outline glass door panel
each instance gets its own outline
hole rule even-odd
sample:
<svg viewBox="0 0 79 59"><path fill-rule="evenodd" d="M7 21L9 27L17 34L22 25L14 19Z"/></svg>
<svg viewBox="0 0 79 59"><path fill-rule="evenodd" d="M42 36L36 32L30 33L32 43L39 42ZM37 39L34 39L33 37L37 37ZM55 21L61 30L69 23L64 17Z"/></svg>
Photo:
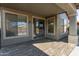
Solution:
<svg viewBox="0 0 79 59"><path fill-rule="evenodd" d="M35 19L35 17L33 21L34 25L34 33L35 37L39 37L44 36L44 20L39 19Z"/></svg>
<svg viewBox="0 0 79 59"><path fill-rule="evenodd" d="M55 19L54 18L50 18L49 20L48 18L48 34L53 35L54 33L54 28L55 30L54 25L55 24L54 21Z"/></svg>
<svg viewBox="0 0 79 59"><path fill-rule="evenodd" d="M8 13L5 13L5 24L6 30L5 28L6 32L6 37L13 36L17 36L18 31L16 30L18 29L17 26L17 15Z"/></svg>

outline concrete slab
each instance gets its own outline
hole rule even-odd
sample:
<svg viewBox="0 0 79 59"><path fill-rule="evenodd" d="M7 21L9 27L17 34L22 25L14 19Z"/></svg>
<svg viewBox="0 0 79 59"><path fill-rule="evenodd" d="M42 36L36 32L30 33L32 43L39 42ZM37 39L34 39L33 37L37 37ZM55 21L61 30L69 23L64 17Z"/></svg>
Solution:
<svg viewBox="0 0 79 59"><path fill-rule="evenodd" d="M70 54L74 47L74 45L69 43L61 42L48 42L44 43L37 43L33 44L33 45L45 53L50 56L68 56Z"/></svg>
<svg viewBox="0 0 79 59"><path fill-rule="evenodd" d="M73 50L69 56L79 56L79 46L76 46Z"/></svg>
<svg viewBox="0 0 79 59"><path fill-rule="evenodd" d="M0 50L0 56L68 56L70 54L74 47L74 45L61 41L55 41L47 39L39 39L41 40L36 40L23 43L19 44L11 45L12 46L7 46L1 49Z"/></svg>

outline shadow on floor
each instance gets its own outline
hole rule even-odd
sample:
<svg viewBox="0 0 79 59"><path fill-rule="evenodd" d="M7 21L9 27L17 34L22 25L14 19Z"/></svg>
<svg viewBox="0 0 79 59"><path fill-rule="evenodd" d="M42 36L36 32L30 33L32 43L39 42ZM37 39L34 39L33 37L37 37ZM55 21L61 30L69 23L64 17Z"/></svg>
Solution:
<svg viewBox="0 0 79 59"><path fill-rule="evenodd" d="M51 42L63 42L68 43L68 37L64 37L64 38L57 40L49 39L45 39L35 40L34 43L40 43ZM33 41L32 40L32 42L33 42Z"/></svg>
<svg viewBox="0 0 79 59"><path fill-rule="evenodd" d="M13 45L7 46L1 49L0 52L0 56L49 56L41 50L34 46L33 44L38 43L52 42L54 42L54 40L48 39L43 39L39 40L34 40L26 42ZM61 41L65 42L65 40L58 40Z"/></svg>
<svg viewBox="0 0 79 59"><path fill-rule="evenodd" d="M68 36L64 37L63 38L58 41L61 41L67 43L68 43Z"/></svg>
<svg viewBox="0 0 79 59"><path fill-rule="evenodd" d="M14 45L5 47L0 50L0 56L48 56L48 55L39 49L37 47L33 46L31 42L29 43L30 42L26 42L26 43Z"/></svg>

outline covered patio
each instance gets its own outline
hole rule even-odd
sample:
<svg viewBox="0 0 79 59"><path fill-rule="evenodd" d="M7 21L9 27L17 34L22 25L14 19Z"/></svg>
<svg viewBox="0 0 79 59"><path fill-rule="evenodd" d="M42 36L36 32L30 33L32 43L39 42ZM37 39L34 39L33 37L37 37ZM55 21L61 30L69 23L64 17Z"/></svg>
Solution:
<svg viewBox="0 0 79 59"><path fill-rule="evenodd" d="M0 18L1 24L0 22L1 26L0 25L1 29L1 33L0 46L1 46L0 55L10 55L8 56L13 55L19 56L20 55L38 56L42 56L42 55L46 56L50 55L48 56L67 56L71 53L72 49L74 49L75 46L78 45L78 41L77 28L77 22L76 18L77 14L76 12L76 8L75 4L68 3L58 4L60 3L56 4L52 3L41 4L43 3L39 4L25 3L23 4L19 3L21 4L14 3L16 4L6 4L2 3L4 4L0 4ZM14 26L10 23L9 25L9 22L12 22L14 24L15 21L17 23L16 26L17 28L18 26L18 22L22 23L24 22L27 27L27 29L25 26L25 30L28 30L24 32L20 32L20 34L18 29L14 27L11 26ZM64 26L64 21L63 19L69 20L69 28L64 31L65 27L64 29L65 24ZM38 19L39 24L40 22L39 27L37 24L36 20L37 22ZM22 20L16 21L18 18ZM22 16L26 16L28 18L26 19L25 17ZM25 18L25 21L23 21L24 19ZM8 35L11 34L13 35ZM38 30L37 28L38 26ZM7 34L8 33L10 34Z"/></svg>

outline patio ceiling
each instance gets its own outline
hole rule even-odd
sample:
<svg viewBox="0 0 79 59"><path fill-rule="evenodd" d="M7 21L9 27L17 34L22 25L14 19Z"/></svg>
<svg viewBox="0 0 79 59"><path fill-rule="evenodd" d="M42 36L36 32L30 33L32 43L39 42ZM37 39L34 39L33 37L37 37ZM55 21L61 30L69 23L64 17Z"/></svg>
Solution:
<svg viewBox="0 0 79 59"><path fill-rule="evenodd" d="M66 11L69 16L76 15L76 6L72 3L57 3L57 5Z"/></svg>
<svg viewBox="0 0 79 59"><path fill-rule="evenodd" d="M64 10L59 7L55 4L53 3L9 3L3 4L5 3L1 4L0 3L1 6L14 9L23 11L35 14L35 15L44 16L44 17L49 16L63 12Z"/></svg>

